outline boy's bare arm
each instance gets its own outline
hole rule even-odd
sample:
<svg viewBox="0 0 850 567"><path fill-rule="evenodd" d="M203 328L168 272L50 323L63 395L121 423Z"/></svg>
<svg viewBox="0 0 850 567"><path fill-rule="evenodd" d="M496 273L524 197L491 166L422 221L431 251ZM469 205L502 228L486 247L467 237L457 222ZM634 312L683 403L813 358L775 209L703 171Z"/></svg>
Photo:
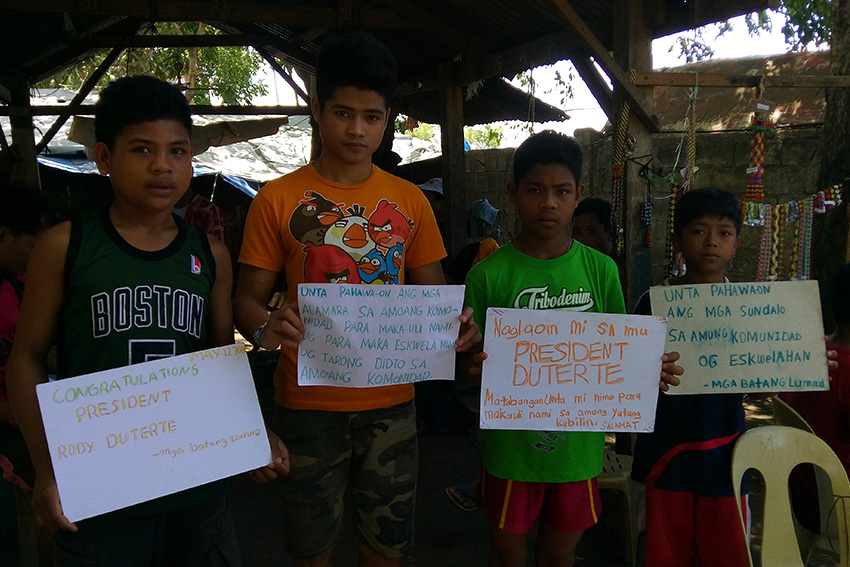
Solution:
<svg viewBox="0 0 850 567"><path fill-rule="evenodd" d="M261 335L261 347L274 349L282 344L296 347L301 337L301 322L297 312L297 305L286 305L269 315L266 306L278 273L243 264L240 269L236 293L233 302L233 310L237 328L246 337L251 338L253 334L261 325L267 324ZM263 483L273 480L279 475L288 474L290 468L288 450L280 438L267 427L267 433L272 453L272 462L265 466L249 472L249 476L254 482Z"/></svg>
<svg viewBox="0 0 850 567"><path fill-rule="evenodd" d="M455 350L459 352L466 352L481 341L480 329L472 317L473 313L473 308L466 306L459 317L461 324ZM445 277L439 262L434 262L417 268L408 268L407 273L412 284L421 285L445 285Z"/></svg>
<svg viewBox="0 0 850 567"><path fill-rule="evenodd" d="M225 245L213 236L207 235L216 265L215 281L210 296L208 339L208 347L220 346L234 343L233 320L233 312L231 304L232 280L232 267L230 255Z"/></svg>
<svg viewBox="0 0 850 567"><path fill-rule="evenodd" d="M12 409L24 436L36 470L36 478L33 497L33 507L38 520L42 525L53 524L63 530L76 531L76 527L63 514L42 422L36 391L36 385L47 381L47 360L62 306L64 287L64 269L70 234L70 223L63 223L46 231L38 240L33 250L28 267L26 288L8 369L7 379Z"/></svg>
<svg viewBox="0 0 850 567"><path fill-rule="evenodd" d="M257 329L264 325L259 346L272 350L282 345L296 349L302 337L302 325L297 304L286 304L280 309L268 314L267 304L278 273L260 268L243 264L240 269L236 293L233 303L236 326L242 335L250 340Z"/></svg>

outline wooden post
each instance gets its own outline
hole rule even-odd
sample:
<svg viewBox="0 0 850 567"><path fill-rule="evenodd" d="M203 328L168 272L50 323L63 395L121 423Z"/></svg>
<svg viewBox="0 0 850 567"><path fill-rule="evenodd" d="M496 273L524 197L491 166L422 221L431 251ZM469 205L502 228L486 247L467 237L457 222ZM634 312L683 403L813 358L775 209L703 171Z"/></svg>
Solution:
<svg viewBox="0 0 850 567"><path fill-rule="evenodd" d="M649 286L651 279L651 250L644 245L645 231L640 219L640 208L646 197L646 180L639 175L640 165L630 161L625 166L624 192L623 197L625 250L617 260L624 288L627 309L632 310L641 295ZM648 71L652 69L651 43L653 33L644 23L644 0L616 0L614 12L614 59L624 70L633 69L637 71ZM628 132L636 140L633 156L642 156L652 154L651 134L644 124L632 115L628 125ZM643 100L644 108L651 108L651 90L645 87L636 90ZM623 95L614 87L614 108L617 115L621 114Z"/></svg>
<svg viewBox="0 0 850 567"><path fill-rule="evenodd" d="M11 180L24 183L29 187L41 189L32 117L29 111L30 107L30 95L28 83L22 79L7 82L10 92L10 107L17 111L10 114L11 136L12 140L10 156L12 168Z"/></svg>
<svg viewBox="0 0 850 567"><path fill-rule="evenodd" d="M445 242L449 258L456 256L466 243L465 219L466 215L466 186L463 123L463 99L462 86L453 84L451 80L452 73L450 64L442 64L439 69L440 97L440 115L442 154L443 198L443 212L445 236Z"/></svg>

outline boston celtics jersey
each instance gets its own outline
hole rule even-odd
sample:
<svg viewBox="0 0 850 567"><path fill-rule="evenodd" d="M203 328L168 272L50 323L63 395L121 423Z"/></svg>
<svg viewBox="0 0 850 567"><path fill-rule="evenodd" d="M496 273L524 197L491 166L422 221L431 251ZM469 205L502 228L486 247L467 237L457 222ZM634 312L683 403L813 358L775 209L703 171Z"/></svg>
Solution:
<svg viewBox="0 0 850 567"><path fill-rule="evenodd" d="M122 238L112 224L107 210L73 220L65 270L65 291L60 324L59 357L60 377L74 376L196 351L208 346L206 335L209 299L215 276L215 264L206 235L199 229L189 227L178 218L178 236L164 249L152 252L135 249Z"/></svg>

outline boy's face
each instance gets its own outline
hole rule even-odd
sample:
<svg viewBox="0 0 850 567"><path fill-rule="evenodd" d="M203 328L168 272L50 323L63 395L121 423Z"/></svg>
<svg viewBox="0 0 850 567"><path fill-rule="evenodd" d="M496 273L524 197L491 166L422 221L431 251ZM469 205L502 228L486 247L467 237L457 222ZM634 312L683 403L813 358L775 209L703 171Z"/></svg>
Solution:
<svg viewBox="0 0 850 567"><path fill-rule="evenodd" d="M563 164L537 164L520 180L518 186L512 182L508 183L508 194L522 224L522 232L541 240L564 237L575 209L583 194L584 185L576 185L572 171Z"/></svg>
<svg viewBox="0 0 850 567"><path fill-rule="evenodd" d="M586 213L580 215L574 216L572 223L572 237L576 240L601 252L606 255L610 255L613 247L613 241L611 233L605 229L605 225L600 221L595 213Z"/></svg>
<svg viewBox="0 0 850 567"><path fill-rule="evenodd" d="M142 211L159 212L170 210L188 188L193 174L190 138L185 126L177 120L163 119L126 126L117 137L111 150L103 143L98 143L95 148L95 160L101 174L108 174L117 200L130 205Z"/></svg>
<svg viewBox="0 0 850 567"><path fill-rule="evenodd" d="M37 238L37 234L26 234L14 235L11 231L4 227L0 227L0 272L17 275L24 273L33 247Z"/></svg>
<svg viewBox="0 0 850 567"><path fill-rule="evenodd" d="M727 217L706 215L693 220L682 229L681 233L674 236L674 243L678 250L684 255L688 273L692 272L699 276L714 278L721 276L736 252L740 239L734 223Z"/></svg>
<svg viewBox="0 0 850 567"><path fill-rule="evenodd" d="M322 156L349 165L354 165L371 162L372 155L380 145L388 120L389 112L383 97L376 91L360 89L348 86L335 89L333 96L325 102L324 108L320 109L319 101L314 98L311 103L313 117L319 127L322 140Z"/></svg>

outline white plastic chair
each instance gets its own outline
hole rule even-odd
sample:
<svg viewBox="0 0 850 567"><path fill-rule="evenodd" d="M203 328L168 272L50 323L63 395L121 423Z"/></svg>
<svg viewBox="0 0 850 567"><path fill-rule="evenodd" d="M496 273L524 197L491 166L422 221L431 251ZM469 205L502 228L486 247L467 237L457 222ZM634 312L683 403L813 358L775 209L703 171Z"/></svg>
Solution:
<svg viewBox="0 0 850 567"><path fill-rule="evenodd" d="M633 501L635 496L633 482L631 481L632 457L628 455L620 455L611 450L605 450L603 460L603 470L597 481L600 490L615 490L621 492L623 505L622 523L626 537L623 550L625 561L631 565L635 565L638 532L635 519L636 507Z"/></svg>
<svg viewBox="0 0 850 567"><path fill-rule="evenodd" d="M839 459L825 443L813 434L795 428L780 426L763 426L750 430L740 437L734 448L732 462L732 479L740 514L740 488L743 475L750 469L757 469L764 478L765 492L764 521L762 539L762 565L772 567L804 567L797 541L788 490L788 478L793 468L800 463L810 463L822 468L831 482L834 503L830 508L829 520L837 523L841 567L850 567L848 559L848 536L847 529L850 518L850 504L846 500L850 495L850 482ZM747 533L741 513L742 529ZM748 546L749 561L752 566L752 557Z"/></svg>
<svg viewBox="0 0 850 567"><path fill-rule="evenodd" d="M821 528L820 533L813 533L801 525L796 525L801 544L802 558L807 559L815 547L829 548L829 540L837 541L838 536L835 521L829 522L829 515L832 507L833 499L829 479L821 468L814 467L814 477L818 498L819 521ZM771 399L774 412L774 422L778 425L782 425L796 428L817 435L805 419L793 408L783 400L775 396Z"/></svg>

